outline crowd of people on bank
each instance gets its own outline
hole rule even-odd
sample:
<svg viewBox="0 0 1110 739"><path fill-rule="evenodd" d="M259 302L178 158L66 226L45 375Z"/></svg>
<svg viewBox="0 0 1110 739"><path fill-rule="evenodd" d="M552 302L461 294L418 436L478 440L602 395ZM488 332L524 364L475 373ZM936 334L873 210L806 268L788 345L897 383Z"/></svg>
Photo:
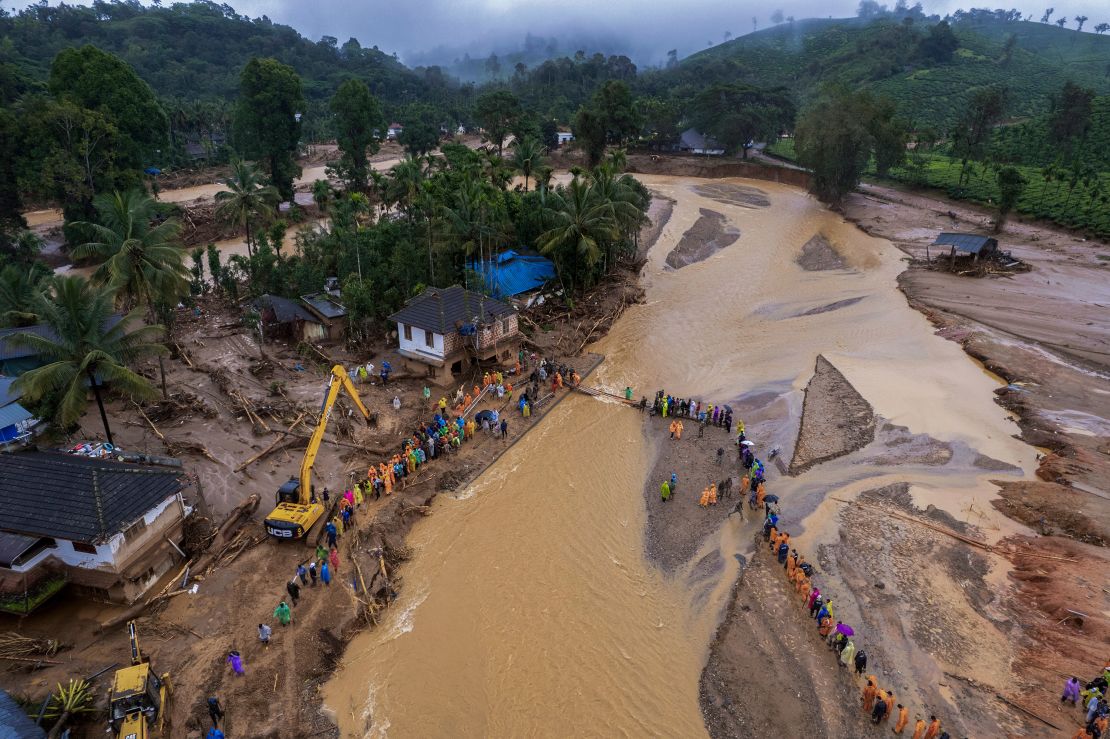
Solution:
<svg viewBox="0 0 1110 739"><path fill-rule="evenodd" d="M762 536L770 553L783 568L785 577L799 605L814 620L814 631L834 655L838 665L864 683L860 697L861 709L874 725L885 725L892 721L891 731L896 735L906 735L910 725L910 710L897 700L894 691L883 687L875 674L866 674L868 654L856 644L857 637L852 627L836 619L833 599L819 587L816 569L792 546L789 533L780 526L779 497L768 494L764 463L755 455L753 442L747 438L743 421L737 420L735 441L738 461L739 499L729 516L738 513L743 517L745 502L752 511L760 510L763 516ZM682 434L681 419L696 419L700 431L709 424L725 428L730 435L733 424L733 412L729 406L673 397L660 390L649 407L646 398L641 400L640 408L650 407L651 415L670 419L670 438L679 441ZM927 720L920 712L913 719L912 739L951 739L939 718L930 714ZM722 481L708 485L696 501L703 507L717 504L719 498L731 491L733 478L730 474ZM677 485L677 473L672 473L660 486L662 501L670 501ZM721 463L725 450L717 449L717 464Z"/></svg>

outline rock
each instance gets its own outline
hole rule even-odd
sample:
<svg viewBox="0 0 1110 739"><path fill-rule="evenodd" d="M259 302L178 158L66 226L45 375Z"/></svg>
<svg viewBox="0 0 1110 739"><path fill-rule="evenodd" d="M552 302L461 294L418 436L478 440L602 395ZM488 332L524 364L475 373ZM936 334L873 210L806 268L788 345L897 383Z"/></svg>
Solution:
<svg viewBox="0 0 1110 739"><path fill-rule="evenodd" d="M876 582L874 585L875 588L882 589L880 590L885 589L885 583L881 582Z"/></svg>

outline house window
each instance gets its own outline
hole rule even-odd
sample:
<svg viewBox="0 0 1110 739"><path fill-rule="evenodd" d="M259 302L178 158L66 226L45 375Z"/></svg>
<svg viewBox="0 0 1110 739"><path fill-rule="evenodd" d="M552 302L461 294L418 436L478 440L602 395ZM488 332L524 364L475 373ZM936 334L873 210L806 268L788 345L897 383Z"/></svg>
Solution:
<svg viewBox="0 0 1110 739"><path fill-rule="evenodd" d="M74 541L72 544L73 549L77 552L92 554L97 554L97 548L93 545L87 543Z"/></svg>
<svg viewBox="0 0 1110 739"><path fill-rule="evenodd" d="M408 325L404 325L404 337L406 341L412 341L412 326Z"/></svg>
<svg viewBox="0 0 1110 739"><path fill-rule="evenodd" d="M425 341L427 347L434 348L435 343L434 338L434 334L430 331L425 331Z"/></svg>
<svg viewBox="0 0 1110 739"><path fill-rule="evenodd" d="M510 323L509 319L503 319L501 322L501 330L503 335L509 334L510 330Z"/></svg>
<svg viewBox="0 0 1110 739"><path fill-rule="evenodd" d="M145 531L147 527L146 523L144 519L140 519L124 531L124 537L126 541L130 542L141 536Z"/></svg>

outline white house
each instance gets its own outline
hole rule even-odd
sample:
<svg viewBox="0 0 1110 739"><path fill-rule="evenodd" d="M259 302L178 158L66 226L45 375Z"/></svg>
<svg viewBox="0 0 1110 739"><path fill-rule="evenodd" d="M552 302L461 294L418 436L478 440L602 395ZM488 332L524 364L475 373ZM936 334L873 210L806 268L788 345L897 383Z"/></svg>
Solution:
<svg viewBox="0 0 1110 739"><path fill-rule="evenodd" d="M569 142L574 140L574 134L570 131L557 131L556 135L557 137L557 145L561 146Z"/></svg>
<svg viewBox="0 0 1110 739"><path fill-rule="evenodd" d="M387 140L395 140L399 137L403 130L403 126L399 123L395 122L390 124L387 130Z"/></svg>
<svg viewBox="0 0 1110 739"><path fill-rule="evenodd" d="M185 510L181 470L47 452L0 454L0 600L0 605L18 603L54 583L67 582L105 600L131 603L141 596L181 558L175 545L181 538Z"/></svg>
<svg viewBox="0 0 1110 739"><path fill-rule="evenodd" d="M514 309L502 302L459 286L446 288L429 288L388 319L397 324L398 352L403 358L415 360L426 366L426 373L432 380L447 382L479 360L510 359L515 351L519 336L518 318Z"/></svg>

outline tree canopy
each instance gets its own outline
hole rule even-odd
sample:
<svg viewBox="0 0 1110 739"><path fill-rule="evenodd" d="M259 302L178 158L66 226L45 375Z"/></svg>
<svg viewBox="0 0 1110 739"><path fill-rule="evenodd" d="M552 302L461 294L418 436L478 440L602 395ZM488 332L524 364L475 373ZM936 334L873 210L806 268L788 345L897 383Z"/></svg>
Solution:
<svg viewBox="0 0 1110 739"><path fill-rule="evenodd" d="M292 68L273 59L252 58L244 67L240 77L240 97L235 112L234 126L236 147L244 156L261 160L266 163L272 183L285 201L293 200L293 179L301 173L294 159L300 138L301 126L300 120L305 104L299 76Z"/></svg>

